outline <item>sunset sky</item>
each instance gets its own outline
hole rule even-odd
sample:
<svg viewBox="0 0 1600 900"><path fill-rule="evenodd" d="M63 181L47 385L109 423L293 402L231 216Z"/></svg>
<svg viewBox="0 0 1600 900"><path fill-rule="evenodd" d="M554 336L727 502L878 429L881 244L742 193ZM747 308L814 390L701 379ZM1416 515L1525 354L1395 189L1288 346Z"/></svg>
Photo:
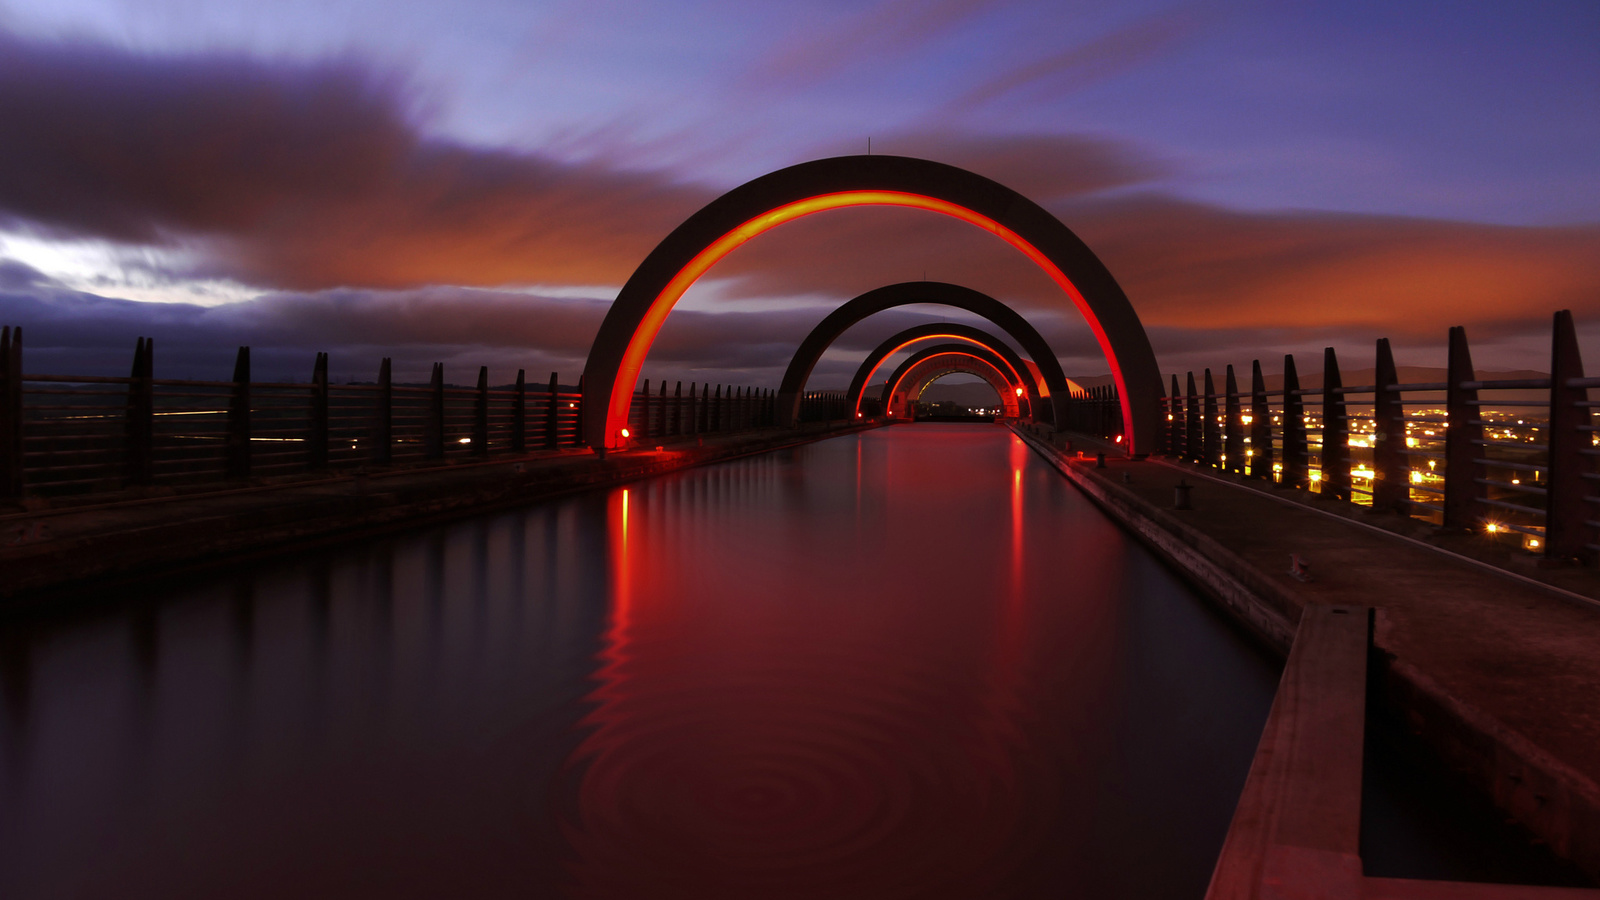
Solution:
<svg viewBox="0 0 1600 900"><path fill-rule="evenodd" d="M120 373L139 334L156 338L158 377L225 377L236 345L253 344L260 378L308 377L313 351L329 350L336 379L370 379L385 354L405 379L442 360L452 381L470 381L480 363L500 382L523 366L539 382L553 369L574 381L608 302L654 244L694 210L744 180L805 159L867 151L928 157L972 169L1017 189L1053 211L1103 258L1142 315L1164 371L1262 360L1275 372L1283 354L1336 346L1350 368L1370 366L1374 338L1392 337L1402 365L1441 365L1446 327L1465 324L1480 367L1545 368L1551 312L1574 310L1591 372L1600 372L1600 3L1574 2L1006 2L915 0L880 2L329 2L325 0L0 0L0 323L26 327L29 371ZM734 253L694 287L664 328L644 375L773 386L801 338L834 304L886 283L926 278L966 284L1020 307L1053 343L1069 376L1107 371L1085 325L1043 275L995 237L922 211L833 211L781 227ZM812 386L843 386L864 352L888 334L941 313L919 307L877 317L852 330L818 370Z"/></svg>

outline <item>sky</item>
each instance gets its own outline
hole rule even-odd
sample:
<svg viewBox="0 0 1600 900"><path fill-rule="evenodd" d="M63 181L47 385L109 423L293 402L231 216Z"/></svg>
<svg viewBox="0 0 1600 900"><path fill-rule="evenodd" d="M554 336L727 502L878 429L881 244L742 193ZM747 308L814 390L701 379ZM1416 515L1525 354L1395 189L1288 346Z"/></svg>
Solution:
<svg viewBox="0 0 1600 900"><path fill-rule="evenodd" d="M1143 319L1164 372L1248 364L1336 347L1348 369L1370 366L1375 338L1392 338L1401 365L1442 365L1446 328L1465 325L1480 368L1546 369L1552 312L1573 310L1592 369L1600 370L1600 11L1594 0L1511 2L1003 2L996 0L733 2L295 0L0 0L0 323L25 326L29 371L110 375L127 368L136 336L154 337L158 377L226 378L236 346L251 344L259 378L307 379L315 351L329 351L334 379L371 379L381 356L393 356L397 378L422 378L436 360L460 383L488 364L493 380L575 378L610 299L655 243L702 205L750 178L808 159L868 151L925 157L969 168L1020 191L1056 214L1105 261ZM732 254L690 290L657 339L644 376L774 387L802 336L836 304L887 283L933 278L979 289L1021 309L1051 342L1070 376L1108 371L1084 322L1057 289L1013 249L967 225L918 210L854 209L819 214L775 229ZM842 387L868 349L904 326L963 316L927 306L882 313L848 332L815 371L812 387Z"/></svg>

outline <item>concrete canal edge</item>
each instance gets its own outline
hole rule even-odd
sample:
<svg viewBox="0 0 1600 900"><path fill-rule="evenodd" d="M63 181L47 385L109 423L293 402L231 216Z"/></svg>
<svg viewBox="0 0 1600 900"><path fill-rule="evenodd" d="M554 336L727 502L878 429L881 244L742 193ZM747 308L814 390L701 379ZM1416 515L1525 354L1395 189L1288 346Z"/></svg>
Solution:
<svg viewBox="0 0 1600 900"><path fill-rule="evenodd" d="M1383 647L1381 626L1374 647L1375 704L1397 719L1451 769L1461 774L1507 815L1595 879L1600 881L1600 787L1591 775L1573 768L1484 710L1457 697L1426 672ZM1073 463L1067 453L1025 429L1012 430L1116 522L1146 544L1210 600L1281 658L1286 658L1304 604L1268 574L1177 517L1094 472L1093 461ZM1371 597L1350 597L1351 605L1373 605Z"/></svg>
<svg viewBox="0 0 1600 900"><path fill-rule="evenodd" d="M50 611L71 606L115 601L135 585L150 578L197 572L523 505L786 448L877 427L871 422L832 428L775 429L666 444L659 450L614 451L601 458L587 450L501 458L480 463L343 474L328 478L75 507L64 507L0 516L0 615Z"/></svg>

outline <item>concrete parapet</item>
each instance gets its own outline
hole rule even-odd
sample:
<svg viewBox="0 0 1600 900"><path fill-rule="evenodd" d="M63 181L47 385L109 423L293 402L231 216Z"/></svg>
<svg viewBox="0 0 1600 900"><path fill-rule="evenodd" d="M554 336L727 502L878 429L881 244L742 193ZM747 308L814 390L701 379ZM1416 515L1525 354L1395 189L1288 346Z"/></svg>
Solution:
<svg viewBox="0 0 1600 900"><path fill-rule="evenodd" d="M42 508L0 517L0 614L80 602L116 584L161 573L215 566L528 503L745 456L875 427L877 423L837 423L798 430L774 429L725 435L701 435L653 449L613 451L601 459L587 449L421 469L399 469L261 486L56 509Z"/></svg>

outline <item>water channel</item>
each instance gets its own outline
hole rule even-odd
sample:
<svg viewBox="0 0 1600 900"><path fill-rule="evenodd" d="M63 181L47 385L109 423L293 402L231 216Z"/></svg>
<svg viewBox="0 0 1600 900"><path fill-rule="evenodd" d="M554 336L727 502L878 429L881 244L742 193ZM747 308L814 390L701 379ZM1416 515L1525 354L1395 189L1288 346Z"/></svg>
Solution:
<svg viewBox="0 0 1600 900"><path fill-rule="evenodd" d="M872 431L500 514L149 588L147 596L81 615L0 628L0 897L987 897L1201 897L1271 701L1278 667L1001 426L920 425ZM1446 869L1485 853L1435 838L1398 762L1381 764L1369 806L1383 816L1370 857L1400 846L1397 865Z"/></svg>

